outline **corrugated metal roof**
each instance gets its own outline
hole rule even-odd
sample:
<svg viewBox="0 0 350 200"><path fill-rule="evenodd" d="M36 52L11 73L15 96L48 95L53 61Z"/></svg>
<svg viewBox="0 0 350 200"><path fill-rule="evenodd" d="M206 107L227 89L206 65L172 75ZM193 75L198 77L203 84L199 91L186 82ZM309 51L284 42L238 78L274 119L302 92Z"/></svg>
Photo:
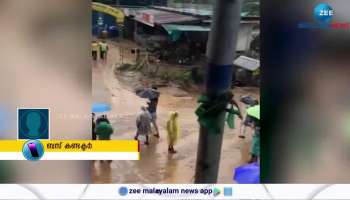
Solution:
<svg viewBox="0 0 350 200"><path fill-rule="evenodd" d="M187 25L169 24L162 24L162 27L165 29L172 40L173 41L177 41L181 36L183 31L184 32L208 32L210 31L210 27L208 26L188 25Z"/></svg>
<svg viewBox="0 0 350 200"><path fill-rule="evenodd" d="M213 8L211 4L209 4L205 7L198 6L198 4L188 4L187 6L179 7L155 6L151 6L158 9L179 12L184 14L188 14L197 16L206 17L211 17L213 14ZM242 17L258 17L259 19L259 6L260 6L259 2L256 2L252 3L245 3L242 5L241 16Z"/></svg>
<svg viewBox="0 0 350 200"><path fill-rule="evenodd" d="M179 12L186 14L196 15L201 16L211 16L212 14L212 10L199 9L195 8L176 8L172 7L158 6L152 6L155 8L166 10L172 11Z"/></svg>
<svg viewBox="0 0 350 200"><path fill-rule="evenodd" d="M135 11L140 14L152 15L153 21L153 23L158 24L173 23L178 22L193 21L200 20L197 18L192 16L188 16L180 14L169 12L153 9L142 9Z"/></svg>
<svg viewBox="0 0 350 200"><path fill-rule="evenodd" d="M185 25L169 24L164 24L162 25L168 32L171 31L190 31L188 32L193 31L206 32L210 31L210 27L208 26L189 25Z"/></svg>

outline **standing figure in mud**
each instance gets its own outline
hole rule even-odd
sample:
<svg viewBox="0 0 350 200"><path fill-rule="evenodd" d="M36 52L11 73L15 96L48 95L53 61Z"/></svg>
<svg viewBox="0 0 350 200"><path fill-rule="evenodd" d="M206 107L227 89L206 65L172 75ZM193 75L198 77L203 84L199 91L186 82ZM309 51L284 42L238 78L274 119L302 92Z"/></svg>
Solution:
<svg viewBox="0 0 350 200"><path fill-rule="evenodd" d="M91 48L92 52L92 57L94 61L96 61L98 57L99 44L95 41L92 41L91 46L92 50Z"/></svg>
<svg viewBox="0 0 350 200"><path fill-rule="evenodd" d="M113 127L110 123L106 115L103 115L98 118L97 117L96 124L96 129L95 131L98 138L98 140L111 140L111 135L112 135L114 131ZM109 163L113 162L111 160L107 160L108 164ZM101 160L100 162L105 162Z"/></svg>
<svg viewBox="0 0 350 200"><path fill-rule="evenodd" d="M102 60L106 60L107 58L108 45L105 40L103 40L99 43L100 49L100 57Z"/></svg>
<svg viewBox="0 0 350 200"><path fill-rule="evenodd" d="M154 136L158 138L160 137L159 132L159 130L156 122L157 118L157 108L159 97L159 95L157 95L157 97L149 99L148 106L148 108L147 108L151 116L151 122L153 125L156 131L156 134ZM153 86L152 89L158 92L158 88L155 86Z"/></svg>
<svg viewBox="0 0 350 200"><path fill-rule="evenodd" d="M97 136L95 130L96 125L95 120L95 113L92 113L92 140L96 140L97 138Z"/></svg>
<svg viewBox="0 0 350 200"><path fill-rule="evenodd" d="M177 151L175 151L174 146L176 143L178 139L180 131L180 128L178 122L178 114L177 112L173 112L170 114L170 118L167 123L167 130L168 136L167 134L168 144L168 152L172 154L177 153Z"/></svg>
<svg viewBox="0 0 350 200"><path fill-rule="evenodd" d="M254 134L252 140L250 151L251 154L251 158L250 163L257 162L259 161L260 155L260 123L258 119L253 117L252 118L252 122L253 120L252 127L254 130Z"/></svg>
<svg viewBox="0 0 350 200"><path fill-rule="evenodd" d="M148 145L149 145L149 135L151 131L151 122L152 118L150 113L149 112L146 107L142 106L141 109L141 113L139 113L136 120L136 124L137 130L136 135L133 139L138 140L139 135L143 135L146 137L146 141L145 144Z"/></svg>

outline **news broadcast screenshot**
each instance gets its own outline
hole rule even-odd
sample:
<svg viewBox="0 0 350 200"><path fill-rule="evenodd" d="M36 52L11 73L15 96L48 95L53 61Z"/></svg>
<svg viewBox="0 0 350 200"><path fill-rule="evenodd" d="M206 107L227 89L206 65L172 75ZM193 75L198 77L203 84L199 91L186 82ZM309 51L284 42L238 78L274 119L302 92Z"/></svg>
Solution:
<svg viewBox="0 0 350 200"><path fill-rule="evenodd" d="M350 2L346 0L299 0L289 1L267 0L92 0L0 0L0 199L19 200L53 199L58 200L83 199L87 200L128 199L230 200L237 199L350 199L350 67L350 12Z"/></svg>

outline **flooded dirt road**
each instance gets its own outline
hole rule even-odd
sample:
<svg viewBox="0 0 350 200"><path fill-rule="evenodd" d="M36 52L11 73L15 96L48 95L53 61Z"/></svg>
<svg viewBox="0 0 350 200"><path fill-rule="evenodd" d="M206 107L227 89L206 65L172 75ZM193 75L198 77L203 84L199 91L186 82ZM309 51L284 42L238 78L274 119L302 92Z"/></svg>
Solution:
<svg viewBox="0 0 350 200"><path fill-rule="evenodd" d="M159 87L161 94L158 107L158 118L157 122L160 130L160 139L151 136L149 146L144 145L144 138L140 136L141 146L141 160L137 161L113 161L111 164L95 161L92 167L92 179L93 183L192 183L194 179L196 157L199 132L199 127L194 112L197 106L196 99L197 94L189 94L175 86ZM133 91L135 85L138 85L138 75L133 72L125 72L116 77L114 74L114 64L120 60L119 56L118 43L109 43L110 49L108 56L107 62L97 61L93 67L93 100L112 104L112 110L109 115L115 131L111 139L133 139L136 131L135 120L141 106L146 104L146 100L136 96ZM224 137L218 181L220 183L233 183L233 169L239 165L246 162L249 158L249 145L251 138L251 134L247 134L247 138L243 140L238 138L240 120L236 119L236 129L225 129ZM180 138L175 148L179 153L169 156L166 138L166 121L168 120L170 111L177 111L179 114L179 120L181 131ZM258 96L258 88L239 88L235 90L236 98L243 94L248 94ZM242 104L240 108L245 108Z"/></svg>

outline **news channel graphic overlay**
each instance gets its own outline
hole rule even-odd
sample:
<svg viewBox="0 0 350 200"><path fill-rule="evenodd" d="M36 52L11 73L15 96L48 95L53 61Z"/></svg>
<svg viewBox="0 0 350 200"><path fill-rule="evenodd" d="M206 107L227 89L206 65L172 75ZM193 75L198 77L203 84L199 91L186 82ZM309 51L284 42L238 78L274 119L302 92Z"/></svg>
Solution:
<svg viewBox="0 0 350 200"><path fill-rule="evenodd" d="M200 185L202 184L196 185L170 185L165 185L123 185L118 188L118 192L119 196L118 197L133 199L215 199L213 198L222 199L232 199L234 192L232 185Z"/></svg>
<svg viewBox="0 0 350 200"><path fill-rule="evenodd" d="M314 6L313 13L312 13L315 20L315 22L302 22L298 23L298 28L303 29L339 29L346 30L350 29L350 23L348 22L337 22L333 21L333 18L336 13L330 3L319 3Z"/></svg>
<svg viewBox="0 0 350 200"><path fill-rule="evenodd" d="M330 199L341 200L350 199L350 184L241 184L230 185L226 184L209 185L199 184L169 184L165 185L149 184L145 185L137 184L2 184L0 188L0 199L14 199L18 200L23 199L45 199L64 200L71 199L94 200L104 200L108 199L112 200L129 199L145 200L170 199L188 200L211 199L256 199L261 200L276 199L280 200L287 199L299 200L300 199L316 199L321 200ZM164 193L157 195L148 194L140 195L129 194L130 192L125 196L120 196L119 189L123 187L129 190L151 188L162 189L160 188L182 189L186 188L190 190L206 188L223 188L232 188L232 196L219 196L194 194L178 195L175 194L170 197L165 196Z"/></svg>
<svg viewBox="0 0 350 200"><path fill-rule="evenodd" d="M22 140L0 140L0 160L27 160L31 161L44 160L140 160L139 143L135 140L106 140L102 141L96 140L45 140L41 141L37 140L30 140L26 141Z"/></svg>
<svg viewBox="0 0 350 200"><path fill-rule="evenodd" d="M49 139L50 123L50 113L48 108L17 108L17 122L18 120L17 129L17 133L18 131L17 138L20 139L31 140L45 139Z"/></svg>

